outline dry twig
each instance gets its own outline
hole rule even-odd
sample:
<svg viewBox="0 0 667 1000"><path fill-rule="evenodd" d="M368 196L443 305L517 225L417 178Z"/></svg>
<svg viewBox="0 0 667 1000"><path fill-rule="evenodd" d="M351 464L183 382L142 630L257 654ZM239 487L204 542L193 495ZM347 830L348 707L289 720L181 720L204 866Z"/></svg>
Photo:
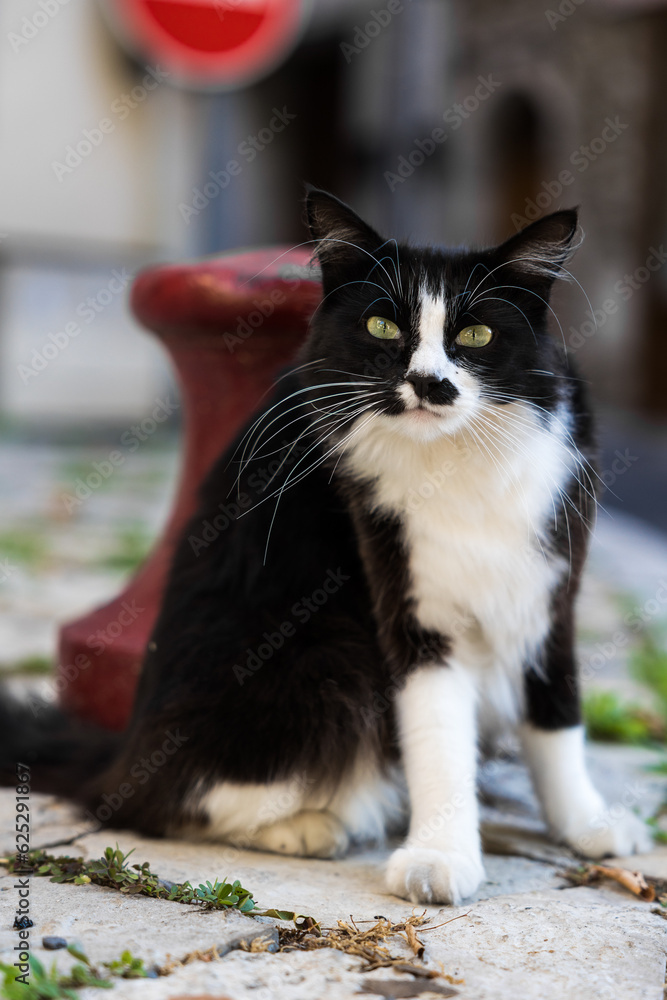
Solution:
<svg viewBox="0 0 667 1000"><path fill-rule="evenodd" d="M381 968L391 968L398 972L404 972L420 978L441 978L451 982L460 982L438 970L425 967L421 962L424 952L424 946L417 933L436 928L424 926L429 920L424 913L418 915L414 914L403 922L395 924L383 917L377 919L373 926L361 931L352 918L350 923L339 920L336 927L322 930L318 925L308 929L298 928L280 929L280 950L314 950L322 948L332 948L360 958L364 964L363 971L367 972ZM401 937L414 954L412 958L392 955L385 943L392 937ZM463 913L455 920L468 915Z"/></svg>
<svg viewBox="0 0 667 1000"><path fill-rule="evenodd" d="M574 885L593 885L599 883L603 878L611 879L639 898L649 902L658 901L662 906L667 905L667 880L646 876L640 872L614 866L595 864L590 863L566 870L560 874Z"/></svg>

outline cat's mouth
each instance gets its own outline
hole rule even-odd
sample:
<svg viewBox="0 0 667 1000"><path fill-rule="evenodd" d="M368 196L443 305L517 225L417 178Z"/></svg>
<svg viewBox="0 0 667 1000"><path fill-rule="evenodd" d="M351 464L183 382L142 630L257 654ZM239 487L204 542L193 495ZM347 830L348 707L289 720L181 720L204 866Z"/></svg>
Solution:
<svg viewBox="0 0 667 1000"><path fill-rule="evenodd" d="M421 401L413 405L407 405L399 416L394 429L418 441L430 441L441 436L450 434L459 424L459 415L453 406L438 406Z"/></svg>
<svg viewBox="0 0 667 1000"><path fill-rule="evenodd" d="M464 397L463 404L442 403L438 404L425 399L407 399L402 396L403 410L390 418L394 421L394 430L417 441L428 442L443 436L447 437L457 433L466 422L470 414L470 401Z"/></svg>
<svg viewBox="0 0 667 1000"><path fill-rule="evenodd" d="M418 406L404 411L411 416L413 420L421 422L431 422L437 419L442 414L435 410L430 408L425 405L420 403Z"/></svg>
<svg viewBox="0 0 667 1000"><path fill-rule="evenodd" d="M405 408L402 414L411 416L413 419L421 421L428 421L441 418L448 418L452 412L452 408L451 404L433 404L423 400L416 402L410 402L404 403Z"/></svg>

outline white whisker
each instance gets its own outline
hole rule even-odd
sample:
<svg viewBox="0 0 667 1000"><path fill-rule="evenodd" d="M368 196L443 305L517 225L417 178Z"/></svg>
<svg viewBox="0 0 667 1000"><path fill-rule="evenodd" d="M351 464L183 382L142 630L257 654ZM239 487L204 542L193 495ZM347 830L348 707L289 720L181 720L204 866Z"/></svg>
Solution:
<svg viewBox="0 0 667 1000"><path fill-rule="evenodd" d="M324 463L329 456L341 443L338 443L304 470L290 483L290 478L310 452L321 447L322 443L339 430L343 423L356 418L370 408L370 404L361 408L344 418L338 425L322 438L318 440L291 470L282 486L274 492L271 496L279 495L276 504L271 520L264 553L263 565L266 563L266 558L271 533L277 512L278 506L283 494L286 489L296 485L309 475L317 468ZM349 440L349 434L342 443ZM259 506L260 501L255 507Z"/></svg>

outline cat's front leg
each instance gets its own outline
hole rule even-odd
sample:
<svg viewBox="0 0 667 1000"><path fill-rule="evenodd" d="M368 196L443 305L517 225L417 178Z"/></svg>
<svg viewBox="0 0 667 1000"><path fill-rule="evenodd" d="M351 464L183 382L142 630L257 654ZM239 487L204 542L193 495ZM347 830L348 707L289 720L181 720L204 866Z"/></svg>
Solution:
<svg viewBox="0 0 667 1000"><path fill-rule="evenodd" d="M453 663L416 667L407 677L404 687L397 696L396 705L401 750L410 797L411 815L408 839L390 858L387 873L387 884L392 893L417 903L458 903L473 893L485 876L481 855L476 790L477 735L476 730L476 694L472 680L461 665Z"/></svg>
<svg viewBox="0 0 667 1000"><path fill-rule="evenodd" d="M526 721L520 730L523 751L544 816L554 840L565 843L584 856L598 858L608 855L624 855L650 850L651 840L646 825L628 807L609 809L590 780L585 759L584 729L582 725L573 636L572 595L563 590L566 598L554 601L555 614L540 660L540 670L530 669L525 676Z"/></svg>
<svg viewBox="0 0 667 1000"><path fill-rule="evenodd" d="M568 845L580 854L592 858L608 856L623 856L650 850L651 840L646 824L626 806L610 809L591 782L585 762L583 725L577 725L551 730L544 729L529 723L521 728L521 737L524 753L543 812L553 838Z"/></svg>

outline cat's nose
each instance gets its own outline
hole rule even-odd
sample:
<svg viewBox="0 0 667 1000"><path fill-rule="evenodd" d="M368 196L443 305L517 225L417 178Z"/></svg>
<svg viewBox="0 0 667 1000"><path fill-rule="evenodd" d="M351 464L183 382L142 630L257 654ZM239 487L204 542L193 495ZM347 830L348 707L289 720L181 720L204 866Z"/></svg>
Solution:
<svg viewBox="0 0 667 1000"><path fill-rule="evenodd" d="M431 390L439 384L440 380L434 376L429 375L411 374L407 374L406 379L413 387L419 398L423 399L427 398Z"/></svg>
<svg viewBox="0 0 667 1000"><path fill-rule="evenodd" d="M413 387L419 399L441 404L453 402L458 395L458 389L447 379L440 379L433 375L407 374L406 379Z"/></svg>

